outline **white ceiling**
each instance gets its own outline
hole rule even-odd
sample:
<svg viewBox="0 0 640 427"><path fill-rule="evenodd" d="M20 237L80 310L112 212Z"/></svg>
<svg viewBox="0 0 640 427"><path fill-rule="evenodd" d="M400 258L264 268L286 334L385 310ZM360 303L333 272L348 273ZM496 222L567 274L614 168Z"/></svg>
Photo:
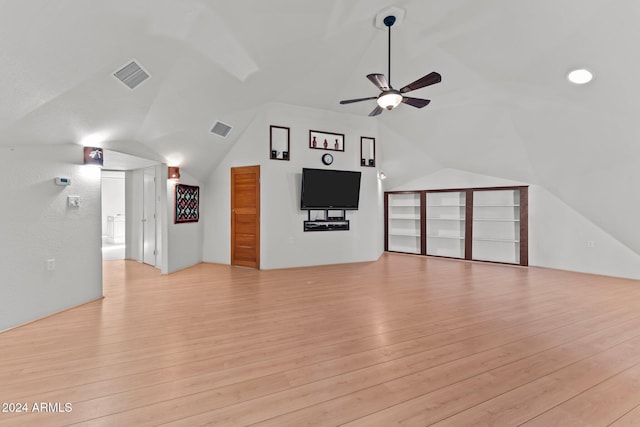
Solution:
<svg viewBox="0 0 640 427"><path fill-rule="evenodd" d="M617 203L609 188L615 184L637 182L640 150L637 114L640 28L640 3L636 0L541 0L533 2L506 0L269 0L1 0L0 23L0 146L78 142L90 135L98 135L107 148L171 163L178 162L194 176L205 180L247 125L267 102L280 102L366 116L375 106L374 101L342 106L338 100L377 95L377 90L364 76L370 72L386 73L386 32L374 27L375 14L393 4L406 10L405 20L393 33L392 83L398 88L434 70L442 73L443 83L413 92L412 96L429 98L433 102L421 111L406 105L375 118L384 134L393 136L403 148L395 153L390 141L381 141L390 175L405 181L428 173L418 165L459 169L542 185L640 253L640 231L630 234L605 219L612 216L600 203ZM135 58L152 76L132 92L111 75ZM582 87L569 84L564 76L574 67L587 67L596 74L593 82ZM226 140L208 132L217 119L234 126ZM403 167L408 152L415 156Z"/></svg>

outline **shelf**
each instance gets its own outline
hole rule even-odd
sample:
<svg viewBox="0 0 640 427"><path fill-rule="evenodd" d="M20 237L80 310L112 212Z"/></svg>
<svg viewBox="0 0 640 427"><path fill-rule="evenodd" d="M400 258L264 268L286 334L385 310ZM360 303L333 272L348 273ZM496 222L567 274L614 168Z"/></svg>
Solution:
<svg viewBox="0 0 640 427"><path fill-rule="evenodd" d="M429 235L428 233L427 238L432 238L449 239L464 240L464 237L462 236L455 236L437 235Z"/></svg>
<svg viewBox="0 0 640 427"><path fill-rule="evenodd" d="M481 256L476 256L475 255L474 260L481 261L497 262L499 263L515 265L519 265L520 263L519 259L514 259L513 257L501 256L503 257L489 256L485 257Z"/></svg>
<svg viewBox="0 0 640 427"><path fill-rule="evenodd" d="M360 150L361 166L366 167L375 167L375 138L369 137L361 136L360 141Z"/></svg>
<svg viewBox="0 0 640 427"><path fill-rule="evenodd" d="M419 237L420 237L420 232L418 231L412 231L406 230L408 231L400 230L391 230L388 235L400 236Z"/></svg>
<svg viewBox="0 0 640 427"><path fill-rule="evenodd" d="M303 231L328 231L349 230L349 220L317 220L315 221L310 220L306 221L303 221Z"/></svg>
<svg viewBox="0 0 640 427"><path fill-rule="evenodd" d="M288 127L270 125L270 159L275 160L283 160L288 161L290 156L290 128Z"/></svg>
<svg viewBox="0 0 640 427"><path fill-rule="evenodd" d="M488 238L474 238L471 240L476 241L496 242L507 243L518 243L521 241L512 239Z"/></svg>
<svg viewBox="0 0 640 427"><path fill-rule="evenodd" d="M474 204L474 207L520 207L520 205L518 204Z"/></svg>
<svg viewBox="0 0 640 427"><path fill-rule="evenodd" d="M399 201L393 201L395 202L389 204L390 207L409 207L420 208L420 203L416 204L416 202L414 201L409 201L405 202Z"/></svg>
<svg viewBox="0 0 640 427"><path fill-rule="evenodd" d="M435 220L454 221L465 221L465 218L454 218L436 217L427 217L427 220Z"/></svg>
<svg viewBox="0 0 640 427"><path fill-rule="evenodd" d="M453 258L457 258L461 259L464 257L460 250L452 250L439 248L434 252L427 252L427 255L438 256L448 257Z"/></svg>
<svg viewBox="0 0 640 427"><path fill-rule="evenodd" d="M420 249L417 249L413 247L400 247L396 246L393 248L389 248L388 251L393 252L407 253L414 254L420 254Z"/></svg>
<svg viewBox="0 0 640 427"><path fill-rule="evenodd" d="M391 216L390 215L389 219L393 219L410 220L420 220L420 217L415 215L411 215L407 214L408 215L397 214L395 214Z"/></svg>
<svg viewBox="0 0 640 427"><path fill-rule="evenodd" d="M496 222L517 222L521 221L519 219L507 218L474 218L473 221L477 221Z"/></svg>
<svg viewBox="0 0 640 427"><path fill-rule="evenodd" d="M344 142L345 138L344 134L323 131L311 130L309 132L309 148L333 151L345 151Z"/></svg>
<svg viewBox="0 0 640 427"><path fill-rule="evenodd" d="M439 205L433 204L428 204L428 208L447 207L465 207L465 205L463 204L437 204Z"/></svg>

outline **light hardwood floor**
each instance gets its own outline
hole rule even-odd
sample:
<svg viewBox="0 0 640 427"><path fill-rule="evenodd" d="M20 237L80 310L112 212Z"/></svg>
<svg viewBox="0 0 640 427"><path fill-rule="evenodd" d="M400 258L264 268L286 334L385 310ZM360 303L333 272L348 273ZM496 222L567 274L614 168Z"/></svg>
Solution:
<svg viewBox="0 0 640 427"><path fill-rule="evenodd" d="M353 426L432 425L463 426L640 425L640 282L537 268L526 268L385 253L378 262L266 271L205 263L165 277L154 269L131 261L105 261L104 299L0 334L0 401L32 405L37 402L71 403L70 413L0 413L0 426L88 425L92 426L201 425L231 426L254 425L266 426L343 425Z"/></svg>

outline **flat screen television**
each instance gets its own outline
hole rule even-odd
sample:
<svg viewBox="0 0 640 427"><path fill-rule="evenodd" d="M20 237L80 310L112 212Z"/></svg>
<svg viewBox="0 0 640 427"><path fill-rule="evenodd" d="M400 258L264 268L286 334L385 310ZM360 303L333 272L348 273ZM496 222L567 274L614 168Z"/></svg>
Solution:
<svg viewBox="0 0 640 427"><path fill-rule="evenodd" d="M346 210L358 210L359 199L361 172L335 170L303 168L302 175L301 210L323 210L327 209Z"/></svg>

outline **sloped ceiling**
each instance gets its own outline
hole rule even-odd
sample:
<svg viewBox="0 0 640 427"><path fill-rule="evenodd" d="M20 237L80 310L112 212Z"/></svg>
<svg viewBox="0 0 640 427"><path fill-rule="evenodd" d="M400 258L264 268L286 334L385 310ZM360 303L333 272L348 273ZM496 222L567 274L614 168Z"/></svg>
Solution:
<svg viewBox="0 0 640 427"><path fill-rule="evenodd" d="M453 168L543 185L640 254L640 233L611 220L613 210L601 206L618 204L619 194L608 190L614 186L637 184L640 155L638 113L640 57L635 53L640 36L640 2L633 0L541 0L534 2L503 0L393 0L109 0L3 0L0 24L0 145L79 143L92 135L94 144L179 165L204 181L264 104L279 102L366 116L375 107L374 101L341 106L340 99L378 95L365 74L386 71L386 32L373 26L375 15L392 4L406 10L406 18L393 32L392 82L397 88L435 70L443 75L443 83L413 92L413 96L430 98L433 102L421 111L405 105L376 117L382 135L400 141L401 150L380 137L388 175L405 176L406 180L433 172L434 168ZM113 73L135 58L152 76L132 92L114 78ZM593 69L596 79L585 87L569 84L564 76L575 66ZM208 132L217 119L234 126L226 140ZM638 196L630 192L631 206L640 207Z"/></svg>

